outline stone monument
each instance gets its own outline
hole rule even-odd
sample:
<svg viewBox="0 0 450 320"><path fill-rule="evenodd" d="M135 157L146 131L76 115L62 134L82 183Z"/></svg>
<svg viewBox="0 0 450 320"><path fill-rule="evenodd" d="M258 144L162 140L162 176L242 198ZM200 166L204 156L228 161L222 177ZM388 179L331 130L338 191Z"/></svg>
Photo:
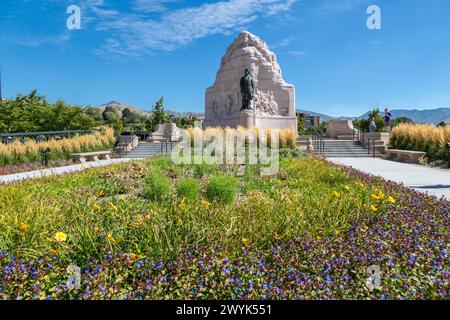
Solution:
<svg viewBox="0 0 450 320"><path fill-rule="evenodd" d="M263 128L277 128L281 129L289 128L297 131L297 120L295 112L295 90L294 86L286 83L283 79L275 54L270 51L266 43L256 36L244 30L229 47L225 55L222 59L220 68L216 76L214 85L208 88L205 95L205 112L204 127L233 127L242 126L246 128L256 127Z"/></svg>

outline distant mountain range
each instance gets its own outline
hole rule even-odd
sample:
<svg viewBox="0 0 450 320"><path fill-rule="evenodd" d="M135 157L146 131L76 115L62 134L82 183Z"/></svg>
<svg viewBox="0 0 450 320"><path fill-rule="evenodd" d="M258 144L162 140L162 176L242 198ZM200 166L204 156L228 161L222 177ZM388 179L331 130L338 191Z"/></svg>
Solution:
<svg viewBox="0 0 450 320"><path fill-rule="evenodd" d="M422 110L403 110L405 109L393 110L391 112L393 118L404 117L410 118L412 120L417 123L424 123L437 124L443 122L450 123L450 108L436 108L438 109ZM369 112L360 117L367 118L369 113Z"/></svg>
<svg viewBox="0 0 450 320"><path fill-rule="evenodd" d="M402 109L394 110L390 110L393 118L406 117L410 119L416 123L422 123L437 124L441 122L450 123L450 108L436 108L438 109L423 110L419 110L415 109L411 110ZM323 114L312 112L311 111L297 110L299 112L312 115L316 115L320 116L321 122L325 122L334 119L341 119L348 120L359 119L363 118L367 119L369 115L369 112L365 113L365 114L358 117L334 117ZM383 116L384 110L380 110L380 112Z"/></svg>
<svg viewBox="0 0 450 320"><path fill-rule="evenodd" d="M96 108L103 112L104 111L106 107L111 107L120 113L126 108L127 108L131 111L139 114L143 116L149 117L152 113L151 111L144 110L142 109L129 104L123 103L116 101L112 101L105 104L95 107ZM191 112L180 112L168 110L166 110L167 113L172 116L177 117L186 117L192 115L194 115L198 117L203 117L203 113Z"/></svg>
<svg viewBox="0 0 450 320"><path fill-rule="evenodd" d="M450 123L450 108L436 108L438 109L422 110L404 110L406 109L390 110L394 118L405 117L412 119L415 123L424 123L437 124L443 121L449 123ZM117 101L112 101L105 104L95 107L102 111L108 106L112 107L120 113L121 113L123 109L128 108L132 111L145 116L151 116L151 111L144 110L129 104L122 103ZM326 122L332 119L339 119L350 120L368 117L369 112L366 113L358 117L335 117L320 113L298 109L297 112L303 113L320 117L321 122ZM193 115L203 119L203 113L195 112L181 112L166 110L167 113L175 117L185 117Z"/></svg>

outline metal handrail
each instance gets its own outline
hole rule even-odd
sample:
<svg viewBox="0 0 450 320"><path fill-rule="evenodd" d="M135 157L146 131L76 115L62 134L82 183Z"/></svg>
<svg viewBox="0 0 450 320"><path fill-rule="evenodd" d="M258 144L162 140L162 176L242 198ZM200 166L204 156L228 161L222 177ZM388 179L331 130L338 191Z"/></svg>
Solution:
<svg viewBox="0 0 450 320"><path fill-rule="evenodd" d="M316 129L315 129L313 134L311 136L313 142L314 150L317 151L318 149L319 153L320 154L321 154L325 153L325 144L324 139L320 132Z"/></svg>
<svg viewBox="0 0 450 320"><path fill-rule="evenodd" d="M358 140L355 140L356 143L361 144L362 144L363 149L366 149L366 143L367 141L367 146L368 154L370 155L372 150L372 153L373 157L376 157L376 139L374 138L366 138L365 136L365 132L361 131L362 130L357 129L358 133ZM372 146L371 148L370 144L372 140ZM362 138L361 140L361 136L362 134Z"/></svg>
<svg viewBox="0 0 450 320"><path fill-rule="evenodd" d="M367 141L367 147L369 156L370 155L372 149L372 154L375 159L376 155L376 143L375 145L376 139L372 138L368 138L365 140L363 140L363 149L365 149L365 141ZM370 147L370 143L372 140L372 148Z"/></svg>
<svg viewBox="0 0 450 320"><path fill-rule="evenodd" d="M168 154L169 152L169 142L170 144L170 152L173 148L173 143L171 139L172 138L168 138L163 141L165 142L161 142L161 145L160 154ZM165 153L164 151L165 148Z"/></svg>

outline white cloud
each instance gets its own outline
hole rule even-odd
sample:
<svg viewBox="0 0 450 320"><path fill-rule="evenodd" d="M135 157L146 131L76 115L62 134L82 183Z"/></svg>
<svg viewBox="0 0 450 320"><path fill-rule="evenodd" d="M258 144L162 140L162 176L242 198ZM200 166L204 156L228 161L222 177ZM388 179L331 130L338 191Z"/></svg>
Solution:
<svg viewBox="0 0 450 320"><path fill-rule="evenodd" d="M96 53L113 54L136 57L151 53L157 50L172 51L181 46L186 46L203 37L216 34L228 34L241 28L258 19L279 13L288 10L296 0L229 0L199 6L185 8L162 14L158 20L151 19L142 14L132 13L116 15L110 19L103 17L102 21L97 26L97 31L105 31L114 34Z"/></svg>
<svg viewBox="0 0 450 320"><path fill-rule="evenodd" d="M306 53L305 51L290 51L286 53L289 54L289 55L297 58L301 58L305 57Z"/></svg>
<svg viewBox="0 0 450 320"><path fill-rule="evenodd" d="M294 41L294 37L288 37L283 39L278 43L276 43L272 45L271 46L272 49L283 48L288 46Z"/></svg>
<svg viewBox="0 0 450 320"><path fill-rule="evenodd" d="M134 0L133 3L133 9L142 12L160 12L168 10L166 4L178 2L177 0Z"/></svg>
<svg viewBox="0 0 450 320"><path fill-rule="evenodd" d="M129 11L122 11L122 6L115 6L112 1L100 0L79 0L78 4L81 8L81 29L91 32L97 32L106 39L94 51L110 58L114 55L120 58L127 57L137 58L158 51L173 51L180 47L188 46L197 40L208 36L220 34L229 35L245 29L257 20L288 11L296 0L217 0L196 6L186 7L174 10L167 10L170 3L189 3L183 0L130 0ZM76 32L68 32L63 21L66 3L61 0L49 0L43 5L51 14L44 22L47 27L42 34L36 34L29 31L18 29L13 12L8 20L6 15L1 16L7 21L2 21L5 32L0 35L0 41L12 41L29 46L54 45L64 45ZM34 6L21 5L17 10L25 10L29 15L40 5L30 1ZM285 39L281 45L286 46L289 39ZM48 33L47 30L56 30Z"/></svg>

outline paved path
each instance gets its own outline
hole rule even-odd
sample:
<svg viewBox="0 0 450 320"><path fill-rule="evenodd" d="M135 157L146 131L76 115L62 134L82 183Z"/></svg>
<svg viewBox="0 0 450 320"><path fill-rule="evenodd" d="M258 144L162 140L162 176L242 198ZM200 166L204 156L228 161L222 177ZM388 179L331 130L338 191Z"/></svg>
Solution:
<svg viewBox="0 0 450 320"><path fill-rule="evenodd" d="M38 170L20 173L0 176L0 184L16 182L17 181L32 179L41 177L45 176L56 175L60 175L69 173L82 171L91 168L100 167L118 163L131 161L137 159L128 159L124 158L124 159L101 160L93 162L89 162L82 164L77 164L61 167L45 169Z"/></svg>
<svg viewBox="0 0 450 320"><path fill-rule="evenodd" d="M400 183L404 183L405 185L413 188L439 197L443 196L450 200L450 170L429 168L424 166L402 163L376 158L327 158L332 162L345 165L375 175Z"/></svg>

